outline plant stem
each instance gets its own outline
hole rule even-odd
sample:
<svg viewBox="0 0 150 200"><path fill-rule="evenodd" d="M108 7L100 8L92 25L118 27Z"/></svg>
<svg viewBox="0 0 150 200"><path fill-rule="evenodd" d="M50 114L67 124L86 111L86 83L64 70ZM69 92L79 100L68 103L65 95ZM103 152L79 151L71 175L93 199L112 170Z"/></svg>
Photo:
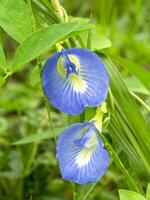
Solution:
<svg viewBox="0 0 150 200"><path fill-rule="evenodd" d="M25 176L29 174L30 173L30 169L33 161L35 157L38 147L38 144L36 143L35 142L32 146L32 148L29 159L28 160L26 167L24 171L24 174Z"/></svg>
<svg viewBox="0 0 150 200"><path fill-rule="evenodd" d="M78 195L77 188L77 184L75 182L74 184L73 187L74 185L73 190L73 200L78 200Z"/></svg>
<svg viewBox="0 0 150 200"><path fill-rule="evenodd" d="M99 132L100 135L103 140L104 143L107 149L113 158L115 162L120 168L126 177L128 181L129 187L131 189L138 192L138 193L142 193L142 189L139 187L138 187L136 183L132 177L124 166L120 159L116 153L113 148L110 144L106 138L103 134Z"/></svg>
<svg viewBox="0 0 150 200"><path fill-rule="evenodd" d="M88 32L87 44L87 48L91 50L92 48L92 31L90 29Z"/></svg>
<svg viewBox="0 0 150 200"><path fill-rule="evenodd" d="M60 22L64 22L65 20L66 15L64 18L64 9L63 11L61 4L60 6L59 0L51 0L53 6L55 10L57 16Z"/></svg>
<svg viewBox="0 0 150 200"><path fill-rule="evenodd" d="M149 113L150 111L150 107L138 96L134 93L130 91L130 93L142 106L143 104L143 108L144 106L146 110L147 109Z"/></svg>
<svg viewBox="0 0 150 200"><path fill-rule="evenodd" d="M51 114L50 106L48 101L46 97L44 97L45 104L47 109L48 116L50 124L50 125L52 132L53 135L52 135L55 141L56 144L57 142L57 140L55 132L53 126Z"/></svg>
<svg viewBox="0 0 150 200"><path fill-rule="evenodd" d="M60 0L51 0L52 4L54 8L59 21L62 23L65 23L63 22L67 23L68 21L68 16L65 10L61 5L59 1ZM73 37L67 40L71 46L75 47L78 46L78 44L76 40L76 37L78 36L74 37ZM79 44L81 44L82 47L83 41L82 43L81 38L79 39L78 37L77 41L78 39ZM67 45L67 42L66 43Z"/></svg>
<svg viewBox="0 0 150 200"><path fill-rule="evenodd" d="M27 0L27 3L29 10L30 21L32 25L32 31L34 32L36 30L35 19L33 15L31 3L31 0Z"/></svg>
<svg viewBox="0 0 150 200"><path fill-rule="evenodd" d="M86 45L85 45L83 40L82 39L80 35L78 35L74 37L76 38L76 39L79 43L82 48L86 48Z"/></svg>
<svg viewBox="0 0 150 200"><path fill-rule="evenodd" d="M4 80L6 80L9 76L13 74L13 72L9 71L9 73L8 71L4 77Z"/></svg>
<svg viewBox="0 0 150 200"><path fill-rule="evenodd" d="M44 102L47 110L48 117L49 119L50 125L52 132L55 142L56 143L57 142L56 135L54 130L52 121L51 112L50 105L47 99L43 93ZM41 77L42 71L42 64L40 58L37 59L39 69L39 73L41 85L41 89L42 87L42 75Z"/></svg>
<svg viewBox="0 0 150 200"><path fill-rule="evenodd" d="M47 109L48 119L49 117L50 126L54 137L55 139L55 143L56 141L56 135L53 128L51 115L50 106L48 101L44 94L43 93L44 101ZM36 30L35 21L32 11L31 2L30 0L26 1L28 2L29 12L30 16L30 20L32 24L33 31L34 31ZM42 71L42 64L40 58L37 58L37 61L39 69L39 73L41 85L41 89L42 87L42 75L41 77ZM57 0L54 0L54 1L56 4L59 3Z"/></svg>
<svg viewBox="0 0 150 200"><path fill-rule="evenodd" d="M85 111L82 111L84 112L80 114L80 121L82 124L85 118Z"/></svg>

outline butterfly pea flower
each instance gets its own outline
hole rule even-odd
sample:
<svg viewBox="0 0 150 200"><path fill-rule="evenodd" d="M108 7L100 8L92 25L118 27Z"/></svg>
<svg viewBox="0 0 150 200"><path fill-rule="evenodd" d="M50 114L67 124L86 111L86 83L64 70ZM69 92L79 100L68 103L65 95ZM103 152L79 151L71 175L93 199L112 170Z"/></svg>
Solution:
<svg viewBox="0 0 150 200"><path fill-rule="evenodd" d="M63 112L74 115L79 114L87 107L95 107L99 105L105 101L107 94L108 90L109 78L103 62L97 55L89 50L82 48L70 48L72 49L63 50L63 48L60 52L54 53L52 57L47 60L44 66L42 74L42 79L43 89L45 94L51 103L58 109Z"/></svg>
<svg viewBox="0 0 150 200"><path fill-rule="evenodd" d="M109 163L109 156L108 152L104 149L104 146L102 141L98 134L96 129L92 123L88 122L83 122L85 123L77 123L70 126L64 129L61 135L59 136L57 146L57 158L59 162L60 169L62 176L63 179L80 184L85 184L98 181L103 175L105 172Z"/></svg>

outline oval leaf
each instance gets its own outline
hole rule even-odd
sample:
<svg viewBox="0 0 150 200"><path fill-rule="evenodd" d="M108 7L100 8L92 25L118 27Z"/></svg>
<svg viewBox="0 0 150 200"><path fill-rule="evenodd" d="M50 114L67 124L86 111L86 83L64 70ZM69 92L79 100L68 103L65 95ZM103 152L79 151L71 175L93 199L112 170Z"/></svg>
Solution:
<svg viewBox="0 0 150 200"><path fill-rule="evenodd" d="M103 49L111 47L112 44L110 40L106 37L101 35L97 32L94 30L92 30L90 36L91 45L90 49L93 51L97 51ZM88 34L90 33L86 32L84 33L83 33L80 35L83 41L87 41L89 39L88 36L89 38ZM87 45L85 44L84 44L85 46Z"/></svg>
<svg viewBox="0 0 150 200"><path fill-rule="evenodd" d="M15 71L21 68L21 66L27 63L37 57L45 51L52 47L55 43L59 43L58 42L71 36L71 35L88 29L91 28L91 25L87 23L66 23L62 24L55 24L45 28L39 31L35 32L24 41L23 42L19 47L16 52L13 62L12 67L12 71Z"/></svg>
<svg viewBox="0 0 150 200"><path fill-rule="evenodd" d="M98 50L99 50L111 47L112 43L111 45L111 41L107 38L108 37L102 36L96 32L93 32L92 37L92 50L95 50L93 51Z"/></svg>
<svg viewBox="0 0 150 200"><path fill-rule="evenodd" d="M128 190L121 189L120 191L119 189L119 192L120 200L146 200L146 198L140 194L139 194L136 192Z"/></svg>
<svg viewBox="0 0 150 200"><path fill-rule="evenodd" d="M27 5L21 0L0 0L0 26L14 39L18 42L20 42L22 41L30 35L32 31L32 26Z"/></svg>

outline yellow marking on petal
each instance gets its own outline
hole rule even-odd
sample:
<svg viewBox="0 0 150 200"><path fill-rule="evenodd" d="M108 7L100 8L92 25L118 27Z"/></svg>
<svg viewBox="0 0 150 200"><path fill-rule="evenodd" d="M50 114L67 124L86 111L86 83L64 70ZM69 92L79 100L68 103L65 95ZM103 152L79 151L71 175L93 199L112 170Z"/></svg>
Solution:
<svg viewBox="0 0 150 200"><path fill-rule="evenodd" d="M58 58L57 67L58 73L63 76L67 75L66 74L66 71L62 63L63 56L60 56L59 60Z"/></svg>

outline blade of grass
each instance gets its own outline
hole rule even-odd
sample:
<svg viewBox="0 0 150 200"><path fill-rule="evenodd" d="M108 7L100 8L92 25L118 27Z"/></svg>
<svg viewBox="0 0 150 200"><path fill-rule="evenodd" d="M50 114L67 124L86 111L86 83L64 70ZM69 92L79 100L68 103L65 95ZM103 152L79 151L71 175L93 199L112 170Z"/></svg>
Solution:
<svg viewBox="0 0 150 200"><path fill-rule="evenodd" d="M123 147L125 152L128 151L128 156L133 160L132 156L130 154L129 156L129 148L132 153L133 156L134 153L134 160L138 160L140 161L136 164L142 163L142 165L145 170L145 174L149 176L150 178L150 147L149 149L150 143L150 131L137 105L133 97L132 97L123 81L123 79L114 64L109 59L104 56L102 56L102 58L106 64L110 77L110 86L114 99L115 105L117 109L117 114L115 117L115 112L113 118L111 118L111 123L114 127L117 126L120 130L118 134L114 129L114 133L118 139L119 144L124 146ZM120 139L121 137L125 139L126 137L126 143L125 143ZM119 133L122 134L118 138ZM131 144L133 148L130 148ZM139 155L139 158L136 156ZM118 127L118 123L120 124ZM116 118L116 120L113 119Z"/></svg>
<svg viewBox="0 0 150 200"><path fill-rule="evenodd" d="M115 56L111 56L112 59L117 63L125 68L130 72L136 76L145 86L150 92L150 86L149 82L150 78L150 72L149 74L148 70L146 70L137 64L132 61L130 61L121 57L116 56L115 58Z"/></svg>

